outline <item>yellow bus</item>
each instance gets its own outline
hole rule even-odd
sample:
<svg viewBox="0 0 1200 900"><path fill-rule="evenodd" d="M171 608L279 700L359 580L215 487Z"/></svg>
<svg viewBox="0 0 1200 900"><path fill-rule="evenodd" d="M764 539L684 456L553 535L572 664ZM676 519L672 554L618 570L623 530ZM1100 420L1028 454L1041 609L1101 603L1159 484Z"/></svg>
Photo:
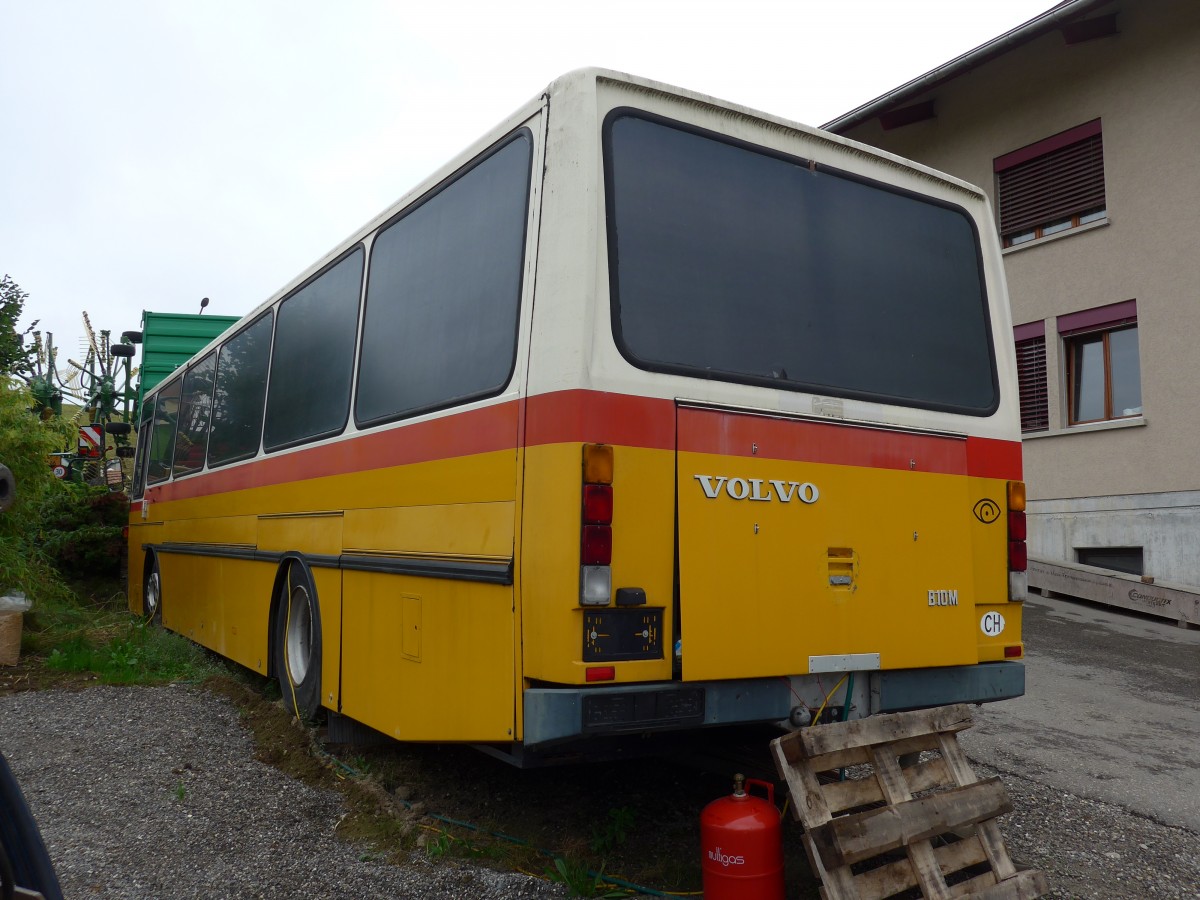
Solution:
<svg viewBox="0 0 1200 900"><path fill-rule="evenodd" d="M298 716L327 711L405 741L472 742L520 764L621 745L622 739L741 723L780 723L1012 697L1023 693L1024 508L1016 370L1000 251L986 195L973 186L865 146L740 106L635 77L593 68L568 74L277 293L160 384L141 407L130 529L130 608L279 683Z"/></svg>

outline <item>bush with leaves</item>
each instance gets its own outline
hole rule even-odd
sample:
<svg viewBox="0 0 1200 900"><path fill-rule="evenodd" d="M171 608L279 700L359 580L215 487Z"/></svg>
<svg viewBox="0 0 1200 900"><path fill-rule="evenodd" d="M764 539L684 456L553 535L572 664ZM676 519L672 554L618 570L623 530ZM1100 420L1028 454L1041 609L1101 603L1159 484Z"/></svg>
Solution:
<svg viewBox="0 0 1200 900"><path fill-rule="evenodd" d="M126 550L123 529L127 521L128 501L124 494L110 493L106 488L67 483L63 485L64 490L47 495L42 505L40 545L61 573L71 578L97 578L116 577L120 572L121 562Z"/></svg>
<svg viewBox="0 0 1200 900"><path fill-rule="evenodd" d="M16 484L15 498L11 507L0 515L0 591L21 590L35 602L46 595L63 596L65 590L50 558L38 540L45 505L66 492L66 487L54 477L48 464L48 454L62 448L67 440L66 427L58 420L43 422L29 411L33 401L27 390L9 380L0 380L0 461L12 471Z"/></svg>

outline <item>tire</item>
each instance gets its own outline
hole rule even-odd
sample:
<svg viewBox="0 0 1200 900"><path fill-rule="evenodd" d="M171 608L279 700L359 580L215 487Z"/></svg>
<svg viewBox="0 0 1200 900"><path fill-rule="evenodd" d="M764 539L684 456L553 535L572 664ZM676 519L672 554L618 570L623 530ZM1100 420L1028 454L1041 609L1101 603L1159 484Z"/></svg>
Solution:
<svg viewBox="0 0 1200 900"><path fill-rule="evenodd" d="M105 424L105 433L113 435L129 435L132 429L130 424L125 422L109 422Z"/></svg>
<svg viewBox="0 0 1200 900"><path fill-rule="evenodd" d="M321 710L321 677L322 643L320 615L315 586L309 568L301 560L292 560L286 564L277 581L277 599L274 626L274 667L285 706L301 721L312 722Z"/></svg>
<svg viewBox="0 0 1200 900"><path fill-rule="evenodd" d="M16 494L16 483L11 471L7 466L0 464L0 512L7 510L15 500Z"/></svg>
<svg viewBox="0 0 1200 900"><path fill-rule="evenodd" d="M146 558L143 575L143 616L150 624L162 626L162 582L156 554L149 553Z"/></svg>
<svg viewBox="0 0 1200 900"><path fill-rule="evenodd" d="M128 344L140 344L143 340L143 332L136 330L122 332L121 341Z"/></svg>
<svg viewBox="0 0 1200 900"><path fill-rule="evenodd" d="M114 357L123 358L127 359L133 357L136 353L136 348L131 344L123 344L119 343L110 345L109 350L110 354Z"/></svg>

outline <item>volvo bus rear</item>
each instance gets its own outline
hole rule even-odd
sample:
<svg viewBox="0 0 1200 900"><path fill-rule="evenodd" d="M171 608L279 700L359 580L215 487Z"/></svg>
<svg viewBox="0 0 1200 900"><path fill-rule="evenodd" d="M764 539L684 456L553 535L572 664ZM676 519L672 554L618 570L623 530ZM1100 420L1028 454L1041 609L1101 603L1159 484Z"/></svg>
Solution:
<svg viewBox="0 0 1200 900"><path fill-rule="evenodd" d="M978 189L847 141L716 101L607 72L570 75L551 90L541 238L523 437L523 498L518 583L522 604L523 742L530 749L578 739L747 722L803 722L825 709L848 715L1017 696L1023 692L1024 503L1011 329L998 248L986 199ZM579 190L592 170L604 191Z"/></svg>

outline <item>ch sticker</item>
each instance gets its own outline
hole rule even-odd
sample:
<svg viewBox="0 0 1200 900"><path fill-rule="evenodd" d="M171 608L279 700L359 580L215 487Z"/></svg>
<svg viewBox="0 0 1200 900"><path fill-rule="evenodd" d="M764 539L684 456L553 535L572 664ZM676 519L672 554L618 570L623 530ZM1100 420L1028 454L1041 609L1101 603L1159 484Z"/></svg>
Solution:
<svg viewBox="0 0 1200 900"><path fill-rule="evenodd" d="M983 633L989 637L996 637L1002 634L1005 628L1005 620L1002 614L993 610L983 615L980 622L980 626Z"/></svg>

